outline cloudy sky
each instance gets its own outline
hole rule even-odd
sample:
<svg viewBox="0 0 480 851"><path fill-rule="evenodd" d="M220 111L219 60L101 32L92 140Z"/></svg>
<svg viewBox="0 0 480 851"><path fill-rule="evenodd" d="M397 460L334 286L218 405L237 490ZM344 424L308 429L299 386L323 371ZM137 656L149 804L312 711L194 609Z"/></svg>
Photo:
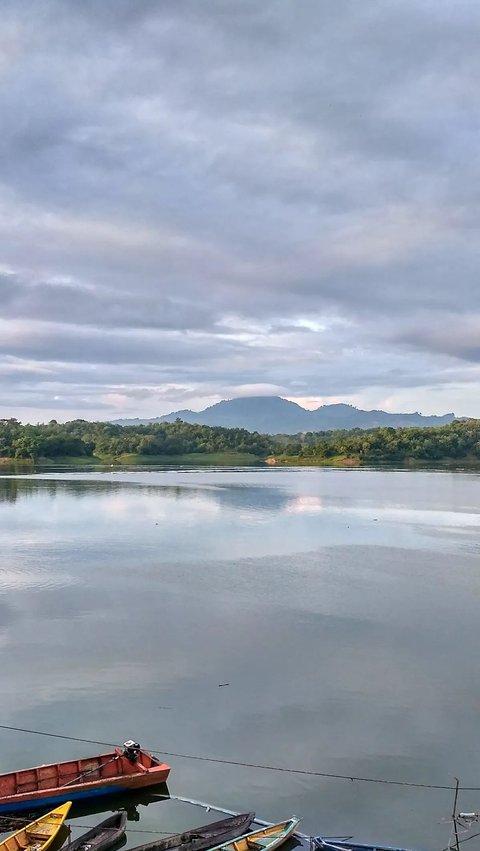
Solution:
<svg viewBox="0 0 480 851"><path fill-rule="evenodd" d="M3 0L0 26L0 414L28 421L156 415L184 407L199 409L218 400L242 395L279 394L309 406L342 400L364 407L480 416L480 261L479 222L480 4L470 0L130 0Z"/></svg>

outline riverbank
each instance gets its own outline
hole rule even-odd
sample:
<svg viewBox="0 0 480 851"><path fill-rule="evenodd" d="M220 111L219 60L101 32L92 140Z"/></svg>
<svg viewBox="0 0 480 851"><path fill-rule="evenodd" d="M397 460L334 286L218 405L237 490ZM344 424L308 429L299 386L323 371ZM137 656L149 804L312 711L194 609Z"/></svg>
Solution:
<svg viewBox="0 0 480 851"><path fill-rule="evenodd" d="M480 420L456 421L446 426L430 428L380 428L364 431L357 430L277 435L250 433L244 429L201 426L179 421L148 426L126 427L105 422L92 423L81 420L63 424L53 423L24 426L14 420L2 420L0 424L0 446L4 454L2 469L13 463L59 466L126 465L159 466L183 465L208 466L270 466L355 467L368 466L456 468L466 466L478 469L480 462Z"/></svg>
<svg viewBox="0 0 480 851"><path fill-rule="evenodd" d="M329 458L293 456L272 456L266 459L265 463L270 466L287 466L326 467L357 467L362 466L360 459L347 456L338 456Z"/></svg>
<svg viewBox="0 0 480 851"><path fill-rule="evenodd" d="M470 469L477 472L480 467L480 459L473 456L466 456L462 458L425 459L407 458L399 460L387 459L366 460L362 458L342 455L326 458L311 456L306 457L298 456L272 456L266 459L265 463L270 466L289 467L324 467L347 468L377 467L382 469L389 468L412 470L419 469L453 469L457 470Z"/></svg>
<svg viewBox="0 0 480 851"><path fill-rule="evenodd" d="M80 467L103 466L176 466L180 465L209 466L250 466L263 464L263 460L250 453L230 452L226 453L194 453L179 455L142 455L127 453L117 456L111 455L75 456L77 457L63 456L55 458L20 459L12 458L0 458L1 467L13 467L28 470L38 466L47 467Z"/></svg>

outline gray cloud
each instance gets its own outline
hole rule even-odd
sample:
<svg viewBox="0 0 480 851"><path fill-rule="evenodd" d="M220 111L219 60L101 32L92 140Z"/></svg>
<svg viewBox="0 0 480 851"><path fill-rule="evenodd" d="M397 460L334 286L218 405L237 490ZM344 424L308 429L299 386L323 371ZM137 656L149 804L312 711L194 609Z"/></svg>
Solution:
<svg viewBox="0 0 480 851"><path fill-rule="evenodd" d="M417 324L404 331L400 339L418 349L424 349L430 352L446 352L454 357L475 363L480 363L480 315L476 314L468 317L460 318L454 315L445 318L442 323L435 326Z"/></svg>
<svg viewBox="0 0 480 851"><path fill-rule="evenodd" d="M190 400L193 407L264 384L292 397L347 398L357 403L440 410L462 405L458 413L475 414L470 388L478 381L480 295L476 238L479 204L478 104L480 9L472 1L394 0L366 5L350 0L320 6L314 0L232 4L224 0L165 2L119 0L114 7L91 0L76 4L53 0L36 5L9 0L3 5L0 41L0 267L0 333L2 413L31 408L38 416L56 409L110 411L155 415Z"/></svg>
<svg viewBox="0 0 480 851"><path fill-rule="evenodd" d="M42 281L38 283L25 282L15 275L0 275L0 286L2 290L2 318L30 319L86 326L98 324L104 327L123 328L194 329L211 326L214 318L205 303L195 304L173 294L144 295L140 301L134 290L121 290L117 292L113 288L76 285L70 282Z"/></svg>

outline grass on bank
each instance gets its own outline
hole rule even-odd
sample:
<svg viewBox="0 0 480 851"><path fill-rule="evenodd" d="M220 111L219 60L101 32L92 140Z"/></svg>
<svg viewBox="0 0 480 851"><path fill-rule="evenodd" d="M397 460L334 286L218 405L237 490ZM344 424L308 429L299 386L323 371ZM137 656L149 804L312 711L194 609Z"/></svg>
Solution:
<svg viewBox="0 0 480 851"><path fill-rule="evenodd" d="M267 458L266 463L273 466L338 467L370 467L416 469L466 469L477 470L480 466L480 459L470 455L456 458L448 457L437 459L431 459L405 458L401 460L397 459L380 459L376 461L370 460L366 461L354 456L339 455L327 458L323 458L312 456L305 457L299 456L278 456Z"/></svg>
<svg viewBox="0 0 480 851"><path fill-rule="evenodd" d="M325 458L310 456L306 457L302 456L276 456L267 458L266 463L270 466L297 466L320 467L356 467L361 466L360 459L341 455Z"/></svg>
<svg viewBox="0 0 480 851"><path fill-rule="evenodd" d="M108 455L96 456L64 457L30 459L1 458L0 463L7 465L27 468L35 465L48 466L69 466L73 467L107 465L119 466L128 465L155 466L177 465L220 466L245 466L256 465L263 462L256 456L250 453L231 452L227 453L193 453L181 455L141 455L130 453L126 453L119 456Z"/></svg>
<svg viewBox="0 0 480 851"><path fill-rule="evenodd" d="M30 470L34 467L101 467L144 466L148 467L161 466L255 466L349 468L370 467L416 469L464 469L479 470L480 460L472 455L456 458L451 457L432 460L413 458L406 458L402 460L390 460L365 461L353 456L339 455L326 458L311 456L273 456L263 459L252 454L231 452L229 453L193 453L181 455L139 455L131 453L118 456L103 455L95 456L66 457L29 459L0 458L0 468L5 467L20 471Z"/></svg>
<svg viewBox="0 0 480 851"><path fill-rule="evenodd" d="M100 459L104 462L131 465L198 465L235 466L254 465L262 462L261 460L253 454L236 452L222 453L192 453L181 455L147 455L125 454L114 459L106 458Z"/></svg>

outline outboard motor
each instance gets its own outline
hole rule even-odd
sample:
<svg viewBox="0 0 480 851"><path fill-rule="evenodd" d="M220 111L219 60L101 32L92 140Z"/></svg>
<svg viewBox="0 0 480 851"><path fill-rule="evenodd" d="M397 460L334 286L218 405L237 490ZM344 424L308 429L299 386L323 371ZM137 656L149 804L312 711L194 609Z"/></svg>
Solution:
<svg viewBox="0 0 480 851"><path fill-rule="evenodd" d="M129 740L124 743L123 750L123 754L130 762L134 763L137 761L140 751L140 745L132 740Z"/></svg>

